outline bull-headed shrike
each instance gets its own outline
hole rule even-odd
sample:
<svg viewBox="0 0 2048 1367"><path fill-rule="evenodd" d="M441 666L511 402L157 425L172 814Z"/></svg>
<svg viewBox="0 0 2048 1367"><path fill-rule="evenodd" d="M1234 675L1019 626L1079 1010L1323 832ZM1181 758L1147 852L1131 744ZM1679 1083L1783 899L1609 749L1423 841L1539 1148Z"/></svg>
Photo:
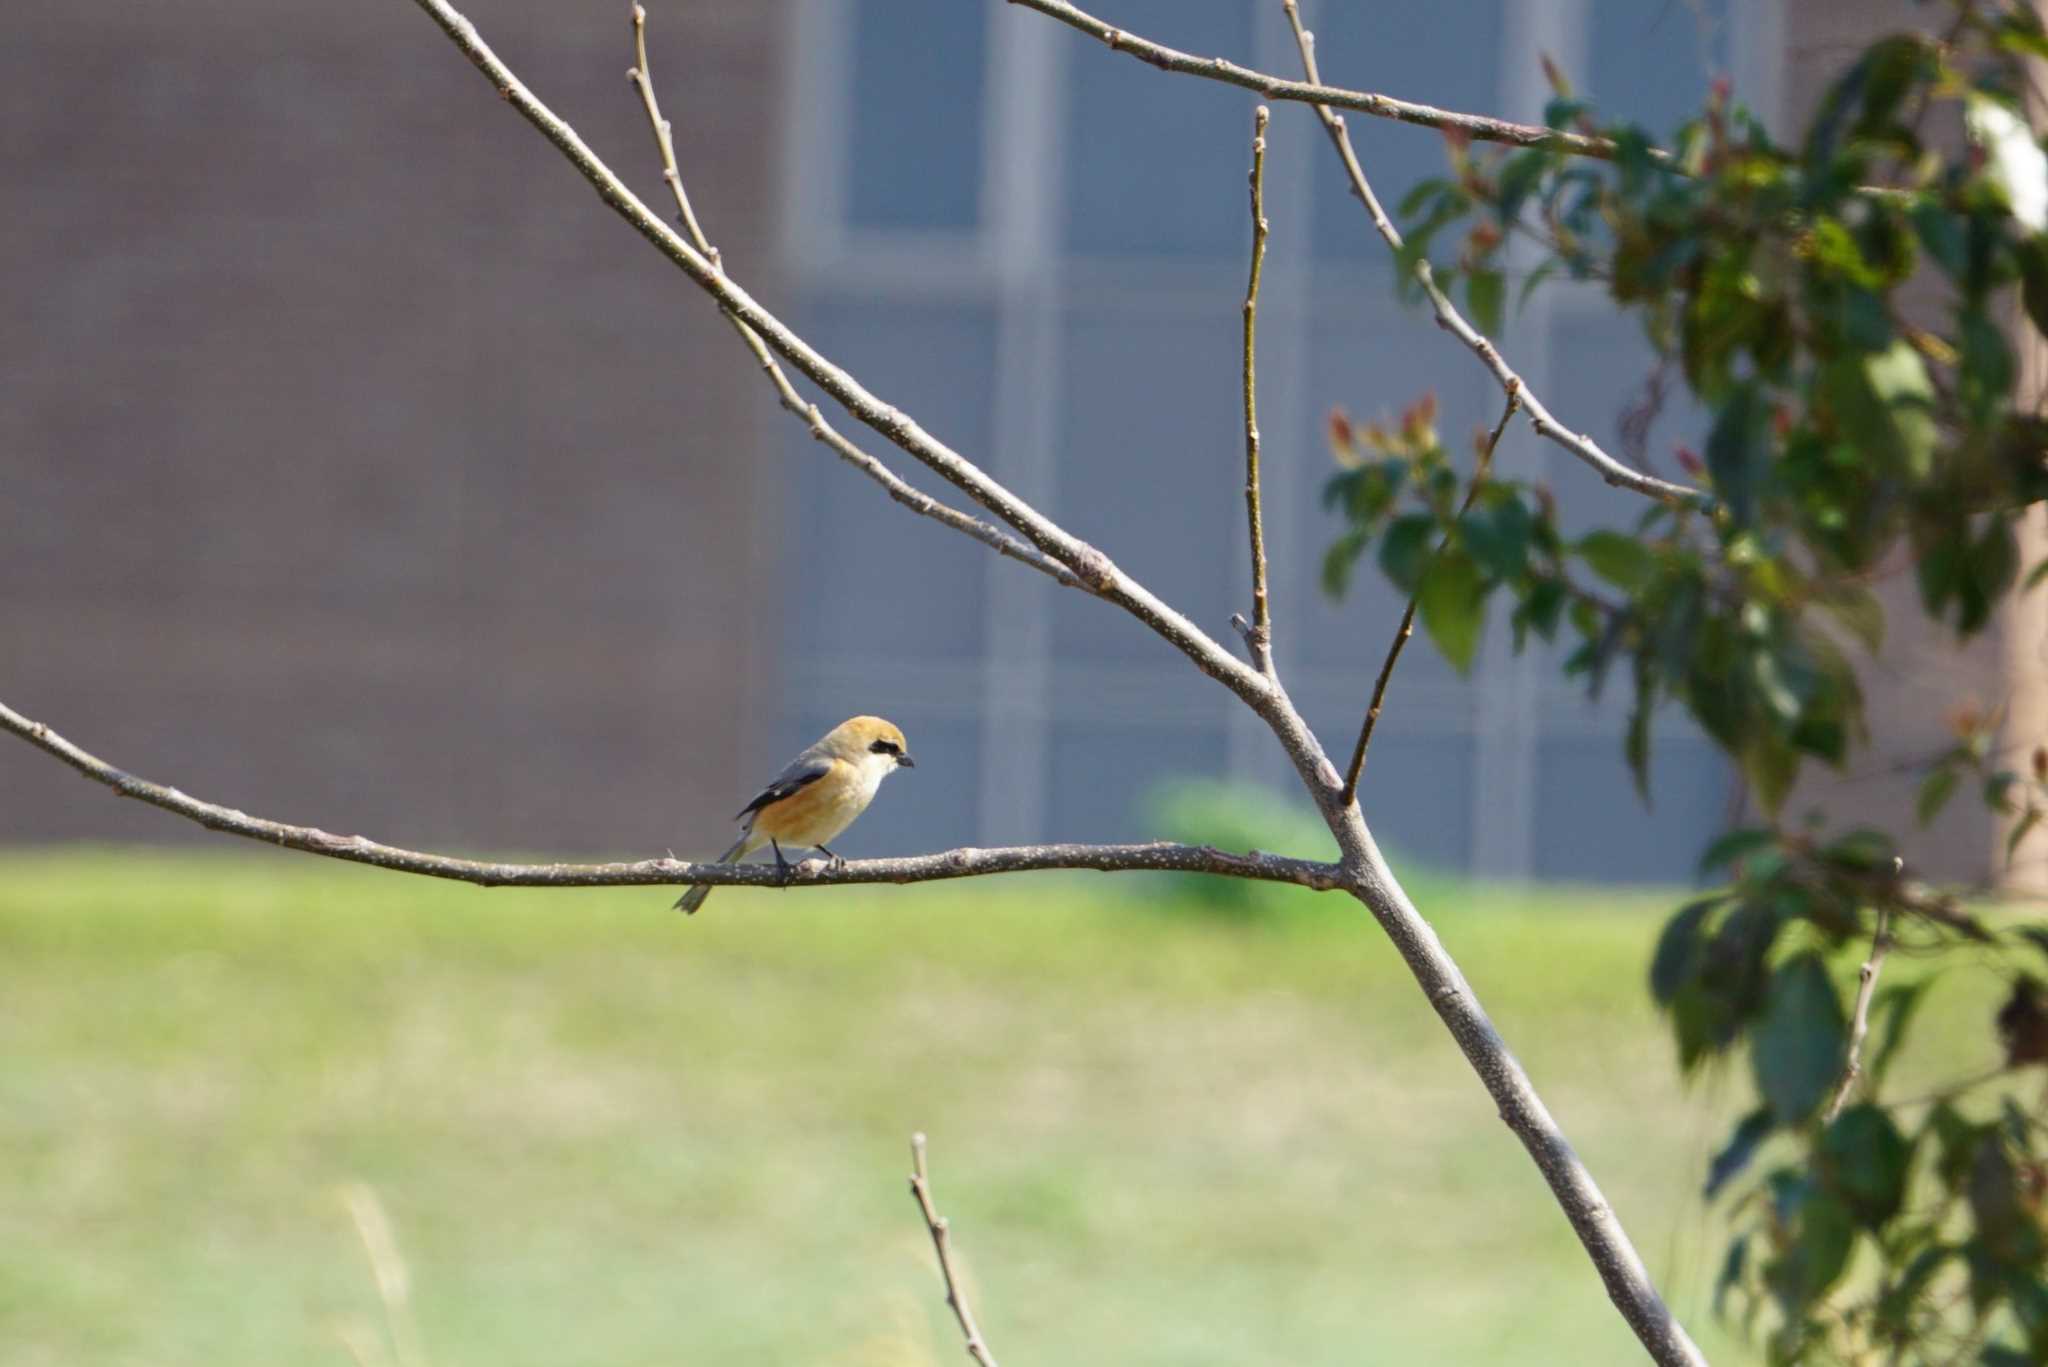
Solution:
<svg viewBox="0 0 2048 1367"><path fill-rule="evenodd" d="M739 838L717 859L720 864L743 858L764 846L773 847L778 865L788 868L781 846L814 847L836 862L844 862L825 845L848 828L870 804L884 778L898 767L915 767L902 733L894 724L875 716L857 716L838 725L794 759L735 816L744 822ZM674 906L693 914L709 896L710 886L700 885L688 890Z"/></svg>

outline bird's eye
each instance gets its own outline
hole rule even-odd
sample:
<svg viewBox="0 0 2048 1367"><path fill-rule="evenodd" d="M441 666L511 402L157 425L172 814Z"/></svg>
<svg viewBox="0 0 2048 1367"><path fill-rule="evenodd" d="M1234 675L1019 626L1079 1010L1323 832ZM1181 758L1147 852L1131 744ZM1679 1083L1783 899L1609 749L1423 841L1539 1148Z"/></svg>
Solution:
<svg viewBox="0 0 2048 1367"><path fill-rule="evenodd" d="M879 754L897 755L901 754L901 746L895 742L884 739L876 739L870 746L871 752Z"/></svg>

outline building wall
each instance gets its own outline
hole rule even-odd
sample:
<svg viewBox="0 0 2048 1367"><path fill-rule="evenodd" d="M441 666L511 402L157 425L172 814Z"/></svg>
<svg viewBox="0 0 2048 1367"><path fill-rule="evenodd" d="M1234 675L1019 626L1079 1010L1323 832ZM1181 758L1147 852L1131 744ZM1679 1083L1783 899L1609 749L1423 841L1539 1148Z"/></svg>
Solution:
<svg viewBox="0 0 2048 1367"><path fill-rule="evenodd" d="M128 12L15 8L0 17L0 309L9 337L0 385L0 698L139 772L254 810L403 841L572 850L707 850L754 775L850 711L884 711L908 728L924 764L853 834L849 851L1149 830L1148 794L1180 775L1290 784L1271 742L1232 699L1119 616L884 502L774 409L725 327L482 83L410 4L285 8L222 0ZM1154 584L1221 639L1245 600L1235 385L1250 95L1154 73L1034 14L949 0L676 1L654 12L655 65L696 201L734 272L867 382ZM1278 646L1292 689L1333 750L1345 747L1399 606L1369 575L1342 605L1317 590L1326 412L1387 413L1434 389L1452 440L1496 416L1498 397L1466 354L1395 297L1387 264L1304 108L1278 106L1272 139L1261 389ZM1713 752L1675 715L1660 724L1647 811L1619 762L1620 698L1589 705L1541 655L1516 659L1497 629L1468 681L1421 648L1405 659L1366 779L1368 811L1399 851L1507 877L1679 878L1739 796ZM1790 116L1880 20L1864 2L1448 0L1427 10L1310 4L1328 80L1528 118L1546 97L1530 52L1552 53L1605 106L1665 129L1726 69L1745 98ZM616 6L471 0L484 34L650 198L661 194ZM1643 346L1595 293L1556 289L1513 318L1501 340L1557 412L1610 443L1650 369ZM1889 767L1927 752L1959 678L1990 702L2004 685L1997 642L1958 663L1946 642L1904 635L1872 681L1881 752L1833 791L1852 811L1895 817L1911 790ZM0 840L189 838L178 823L110 801L24 748L0 748ZM1135 30L1279 71L1294 63L1278 7L1261 0L1122 0L1104 12ZM1433 133L1355 118L1361 152L1389 201L1444 163ZM1518 428L1502 463L1555 483L1580 521L1627 516L1634 508ZM1957 868L1981 859L1991 835L1962 805L1925 848ZM1645 448L1665 467L1697 417L1672 406Z"/></svg>
<svg viewBox="0 0 2048 1367"><path fill-rule="evenodd" d="M813 336L879 390L1108 552L1221 640L1249 599L1241 494L1238 333L1249 234L1245 194L1253 95L1158 73L1033 13L940 0L810 0L796 23L788 258ZM817 589L790 603L785 729L807 734L853 704L891 712L917 742L921 769L848 839L878 847L1148 832L1157 788L1190 775L1294 787L1277 747L1233 698L1122 616L931 526L905 526L828 583L865 495L839 470L792 466L791 560ZM1291 690L1331 750L1347 750L1401 605L1368 568L1343 604L1321 594L1316 566L1336 527L1317 499L1332 467L1322 433L1333 404L1362 417L1392 413L1433 389L1452 444L1497 418L1501 396L1471 357L1396 293L1388 261L1306 107L1276 105L1266 171L1271 240L1260 311L1261 418L1277 651ZM1622 697L1590 705L1545 656L1515 658L1499 623L1471 680L1456 677L1426 645L1404 657L1363 788L1375 829L1405 856L1496 875L1649 880L1688 876L1701 843L1730 810L1730 776L1707 745L1675 715L1658 728L1654 809L1640 805L1621 759ZM1429 7L1310 4L1326 80L1454 106L1537 118L1548 93L1533 54L1548 51L1612 108L1664 129L1704 97L1711 69L1767 85L1775 61L1756 44L1774 7L1763 3L1645 4L1638 0L1447 0ZM1558 288L1512 319L1502 343L1558 413L1609 442L1651 370L1635 329L1594 292ZM1298 61L1279 6L1264 0L1120 0L1097 7L1108 20L1190 51L1288 72ZM1389 203L1447 164L1435 133L1362 117L1350 121L1362 155ZM1555 483L1574 519L1633 517L1636 507L1520 428L1503 443L1503 465ZM1651 456L1668 474L1692 416L1672 407L1650 433Z"/></svg>
<svg viewBox="0 0 2048 1367"><path fill-rule="evenodd" d="M0 698L127 768L249 810L417 844L649 852L708 843L737 803L757 681L773 672L774 557L754 531L776 460L752 367L703 298L616 219L410 3L288 5L219 0L204 4L0 10L0 472ZM700 208L733 268L772 299L780 7L669 0L655 19L656 68ZM631 56L624 5L468 0L486 37L651 200L663 190L643 115L622 75ZM0 841L191 839L196 828L115 800L23 746L0 746Z"/></svg>

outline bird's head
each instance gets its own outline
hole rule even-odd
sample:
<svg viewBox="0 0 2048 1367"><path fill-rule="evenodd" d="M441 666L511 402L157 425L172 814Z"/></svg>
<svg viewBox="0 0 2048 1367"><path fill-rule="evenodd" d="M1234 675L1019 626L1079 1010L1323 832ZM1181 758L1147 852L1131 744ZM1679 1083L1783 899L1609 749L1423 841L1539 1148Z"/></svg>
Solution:
<svg viewBox="0 0 2048 1367"><path fill-rule="evenodd" d="M873 716L857 716L837 726L819 743L821 748L850 763L881 766L884 772L916 766L903 734L892 722Z"/></svg>

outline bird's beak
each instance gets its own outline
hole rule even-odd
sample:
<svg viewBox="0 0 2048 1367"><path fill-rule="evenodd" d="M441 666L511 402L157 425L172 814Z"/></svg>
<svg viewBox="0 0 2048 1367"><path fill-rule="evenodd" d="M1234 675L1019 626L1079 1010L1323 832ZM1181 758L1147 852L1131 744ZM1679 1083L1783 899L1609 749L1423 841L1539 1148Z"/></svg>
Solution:
<svg viewBox="0 0 2048 1367"><path fill-rule="evenodd" d="M909 753L904 753L897 756L897 766L905 768L912 768L916 767L914 758Z"/></svg>

